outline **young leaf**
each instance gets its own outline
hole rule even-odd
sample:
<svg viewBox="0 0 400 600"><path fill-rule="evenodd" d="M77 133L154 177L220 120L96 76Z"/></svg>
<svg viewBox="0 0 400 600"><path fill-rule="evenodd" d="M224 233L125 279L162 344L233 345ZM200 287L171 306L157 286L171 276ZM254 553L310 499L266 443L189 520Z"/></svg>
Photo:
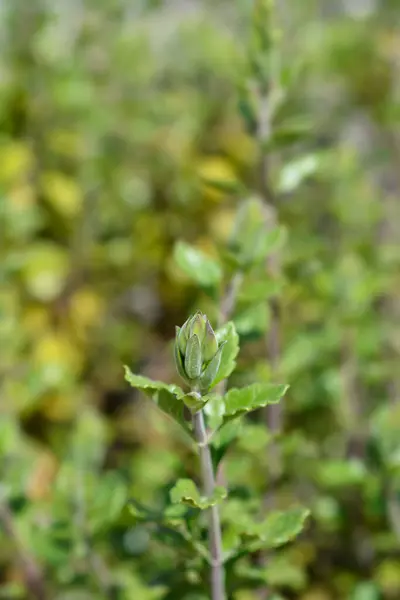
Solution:
<svg viewBox="0 0 400 600"><path fill-rule="evenodd" d="M162 389L167 390L178 397L183 396L183 391L177 386L173 384L167 384L159 381L155 381L143 376L134 374L131 371L128 366L124 366L125 372L125 380L133 387L138 389L150 397L153 397L156 392Z"/></svg>
<svg viewBox="0 0 400 600"><path fill-rule="evenodd" d="M229 417L238 416L242 414L270 404L277 404L287 390L289 386L282 384L255 383L246 387L239 389L234 388L228 391L225 397L225 417Z"/></svg>
<svg viewBox="0 0 400 600"><path fill-rule="evenodd" d="M207 401L207 396L201 396L196 393L189 393L184 395L182 399L185 404L193 414L203 408Z"/></svg>
<svg viewBox="0 0 400 600"><path fill-rule="evenodd" d="M161 389L156 395L154 399L159 408L166 414L169 416L185 429L187 431L189 431L188 423L185 419L184 414L184 405L182 401L182 398L178 398L177 396L166 389Z"/></svg>
<svg viewBox="0 0 400 600"><path fill-rule="evenodd" d="M222 352L221 360L217 376L214 382L214 385L226 378L232 373L236 365L236 358L239 351L239 338L235 326L233 322L229 322L216 331L216 335L218 343L221 344L224 340L225 342Z"/></svg>
<svg viewBox="0 0 400 600"><path fill-rule="evenodd" d="M133 374L127 366L125 366L125 379L129 382L131 386L140 390L153 400L163 412L169 416L188 432L189 431L188 424L185 419L183 410L184 406L182 399L184 395L183 391L177 386L173 384L169 385L162 382L150 380L149 378L142 376Z"/></svg>
<svg viewBox="0 0 400 600"><path fill-rule="evenodd" d="M310 516L310 511L303 507L294 507L284 511L272 511L262 523L253 523L244 533L251 536L257 536L259 539L251 545L252 550L258 548L269 549L278 547L287 543L294 539L303 530L306 519Z"/></svg>
<svg viewBox="0 0 400 600"><path fill-rule="evenodd" d="M182 503L189 505L189 506L203 510L208 508L216 504L225 498L227 494L225 488L218 486L216 487L212 496L208 498L200 495L200 493L195 483L189 479L180 479L170 491L170 499L173 504Z"/></svg>
<svg viewBox="0 0 400 600"><path fill-rule="evenodd" d="M179 268L191 279L201 285L207 287L215 286L222 280L222 269L220 264L214 259L208 256L198 249L182 241L178 241L174 248L174 259Z"/></svg>

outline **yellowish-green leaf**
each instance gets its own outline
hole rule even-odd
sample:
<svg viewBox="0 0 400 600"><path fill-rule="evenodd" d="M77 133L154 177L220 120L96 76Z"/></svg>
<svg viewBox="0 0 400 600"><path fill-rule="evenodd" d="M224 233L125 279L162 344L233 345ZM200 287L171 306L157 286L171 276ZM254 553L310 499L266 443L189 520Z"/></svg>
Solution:
<svg viewBox="0 0 400 600"><path fill-rule="evenodd" d="M174 251L174 259L178 267L191 279L197 283L205 287L212 287L217 285L222 279L222 269L220 264L214 259L195 247L183 241L179 241L175 246Z"/></svg>
<svg viewBox="0 0 400 600"><path fill-rule="evenodd" d="M222 501L227 495L226 489L221 486L216 486L216 487L212 496L207 498L207 497L201 495L195 483L189 479L180 479L170 491L170 497L173 504L183 503L195 508L198 508L202 510L206 509Z"/></svg>
<svg viewBox="0 0 400 600"><path fill-rule="evenodd" d="M233 371L236 365L236 358L239 351L239 337L233 322L229 322L215 332L219 346L222 342L226 342L222 350L222 355L217 377L216 376L213 386L229 376Z"/></svg>
<svg viewBox="0 0 400 600"><path fill-rule="evenodd" d="M248 536L254 536L259 539L252 544L252 549L261 548L266 549L279 547L291 541L301 533L310 514L309 510L300 506L282 511L274 511L269 514L265 520L260 523L256 523L248 524L246 530L242 533Z"/></svg>
<svg viewBox="0 0 400 600"><path fill-rule="evenodd" d="M255 383L240 389L234 388L228 391L224 399L225 403L225 417L230 417L257 409L266 405L278 403L287 390L289 386L282 384L259 383Z"/></svg>

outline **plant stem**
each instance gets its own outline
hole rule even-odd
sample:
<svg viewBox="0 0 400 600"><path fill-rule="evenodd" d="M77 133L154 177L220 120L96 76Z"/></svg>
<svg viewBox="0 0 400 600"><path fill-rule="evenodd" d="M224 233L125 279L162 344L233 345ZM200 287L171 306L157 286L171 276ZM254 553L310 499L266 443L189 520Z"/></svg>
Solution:
<svg viewBox="0 0 400 600"><path fill-rule="evenodd" d="M224 567L223 562L221 527L219 509L217 505L208 508L209 543L211 558L211 600L226 600ZM193 417L193 425L200 456L203 493L207 496L211 496L215 488L215 479L208 439L204 420L203 411L198 411Z"/></svg>

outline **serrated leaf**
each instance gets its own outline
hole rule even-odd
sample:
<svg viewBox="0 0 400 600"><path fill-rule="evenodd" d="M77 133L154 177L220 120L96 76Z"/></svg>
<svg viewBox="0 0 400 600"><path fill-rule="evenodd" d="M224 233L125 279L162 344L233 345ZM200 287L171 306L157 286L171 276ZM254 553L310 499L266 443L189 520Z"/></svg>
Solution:
<svg viewBox="0 0 400 600"><path fill-rule="evenodd" d="M184 416L184 406L182 399L184 393L178 386L171 384L169 385L162 382L152 380L143 376L133 374L127 366L125 366L125 379L133 387L140 390L153 400L161 410L175 421L188 432L189 428Z"/></svg>
<svg viewBox="0 0 400 600"><path fill-rule="evenodd" d="M177 504L182 503L201 510L207 509L221 501L226 497L227 493L225 489L221 486L216 486L216 487L212 496L208 498L201 495L195 483L189 479L180 479L170 491L170 499L173 504Z"/></svg>
<svg viewBox="0 0 400 600"><path fill-rule="evenodd" d="M167 384L163 382L157 381L152 380L144 376L135 374L130 370L128 366L124 366L125 374L125 380L133 387L140 390L148 396L152 397L154 393L162 389L167 390L179 397L183 395L183 391L177 386L173 384Z"/></svg>
<svg viewBox="0 0 400 600"><path fill-rule="evenodd" d="M310 511L303 507L294 507L284 511L272 511L262 523L253 523L244 533L250 536L255 536L259 538L251 547L253 549L257 548L270 549L278 547L292 541L296 536L300 534L304 527L306 519L310 516Z"/></svg>
<svg viewBox="0 0 400 600"><path fill-rule="evenodd" d="M228 391L224 398L225 406L225 418L239 415L270 404L277 404L286 392L289 386L282 384L259 383L255 383L240 389L234 388Z"/></svg>
<svg viewBox="0 0 400 600"><path fill-rule="evenodd" d="M239 351L239 338L234 323L230 321L215 332L219 345L224 341L226 342L223 347L221 359L217 377L214 382L213 386L226 378L232 373L236 365L236 358Z"/></svg>
<svg viewBox="0 0 400 600"><path fill-rule="evenodd" d="M176 263L181 270L192 280L205 287L212 287L217 285L222 279L222 270L221 265L217 261L193 246L180 240L175 246L173 255Z"/></svg>
<svg viewBox="0 0 400 600"><path fill-rule="evenodd" d="M183 428L187 431L189 431L188 423L185 419L184 414L184 405L181 398L172 393L166 389L159 390L154 399L159 408L166 414L178 423Z"/></svg>

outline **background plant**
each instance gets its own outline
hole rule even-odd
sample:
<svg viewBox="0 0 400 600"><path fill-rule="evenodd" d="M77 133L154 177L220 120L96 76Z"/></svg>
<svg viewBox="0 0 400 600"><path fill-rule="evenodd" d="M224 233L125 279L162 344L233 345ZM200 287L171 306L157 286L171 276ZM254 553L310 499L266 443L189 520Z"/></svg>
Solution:
<svg viewBox="0 0 400 600"><path fill-rule="evenodd" d="M218 295L177 267L177 240L188 243L215 260L225 245L243 197L265 196L260 186L260 137L242 117L249 73L253 5L247 2L189 3L133 2L27 2L4 2L1 14L1 80L0 243L1 509L0 579L3 598L26 598L37 574L49 598L167 598L193 593L192 570L176 574L174 542L170 553L151 530L132 523L128 498L159 510L177 478L195 474L191 450L151 405L122 386L121 364L156 380L173 381L172 327L199 307L217 324L221 303L236 268L217 274ZM284 437L273 438L281 456L281 470L271 487L270 460L271 438L258 420L246 419L243 436L225 457L223 475L251 505L249 489L257 500L269 490L280 508L298 498L313 511L312 525L296 544L275 552L260 583L260 568L254 578L253 563L244 563L236 596L246 600L267 583L286 598L396 598L399 592L398 425L398 81L396 1L280 3L273 28L280 32L273 42L287 86L273 138L263 145L278 219L288 233L280 251L279 287L262 294L256 318L248 314L247 280L231 316L241 337L241 352L231 386L237 387L274 378L291 384L284 403ZM279 293L279 368L273 375L264 348L273 320L264 298Z"/></svg>

